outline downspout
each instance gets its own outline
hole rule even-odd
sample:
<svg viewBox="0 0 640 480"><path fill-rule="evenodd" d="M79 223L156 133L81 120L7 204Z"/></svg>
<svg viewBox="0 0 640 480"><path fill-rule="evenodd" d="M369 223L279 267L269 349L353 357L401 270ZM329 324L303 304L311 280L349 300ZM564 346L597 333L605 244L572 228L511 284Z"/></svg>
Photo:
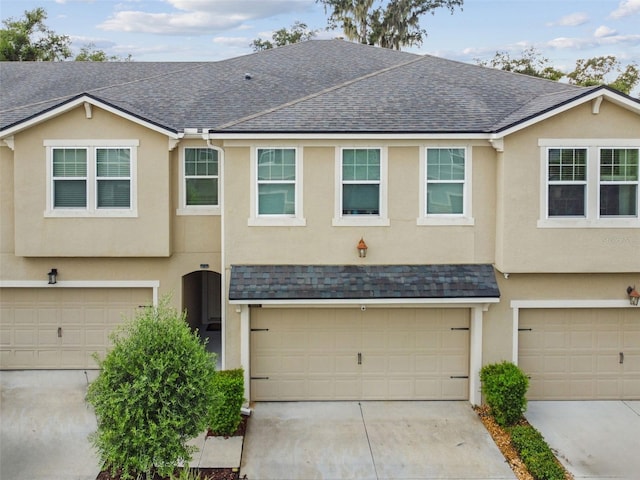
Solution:
<svg viewBox="0 0 640 480"><path fill-rule="evenodd" d="M221 312L221 370L226 368L226 278L225 257L225 229L224 206L224 149L212 144L209 129L203 129L202 137L206 142L208 148L217 151L219 156L219 169L218 176L219 182L218 186L220 215L221 241L221 293L220 291L222 305Z"/></svg>

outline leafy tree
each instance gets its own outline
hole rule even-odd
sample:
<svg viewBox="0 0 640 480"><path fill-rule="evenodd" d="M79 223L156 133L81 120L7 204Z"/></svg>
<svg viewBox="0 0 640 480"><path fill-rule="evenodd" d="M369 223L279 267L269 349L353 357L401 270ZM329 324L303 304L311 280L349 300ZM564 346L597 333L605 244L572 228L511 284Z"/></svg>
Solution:
<svg viewBox="0 0 640 480"><path fill-rule="evenodd" d="M80 51L76 56L74 60L77 61L100 62L115 61L131 61L131 56L130 54L124 59L115 55L108 56L103 50L96 49L95 43L90 43L83 46Z"/></svg>
<svg viewBox="0 0 640 480"><path fill-rule="evenodd" d="M316 35L317 31L313 30L309 30L307 24L297 21L296 21L289 30L282 28L274 32L272 36L272 41L259 39L254 39L250 46L252 47L254 51L260 51L309 40Z"/></svg>
<svg viewBox="0 0 640 480"><path fill-rule="evenodd" d="M215 399L215 356L207 352L198 335L189 328L184 315L169 307L166 297L157 308L150 307L138 312L135 318L116 331L111 337L113 347L102 361L94 355L101 371L98 377L88 388L87 400L94 407L97 420L97 430L91 438L103 462L111 472L124 480L144 476L149 479L155 470L162 476L170 475L180 460L188 461L193 450L185 442L206 430Z"/></svg>
<svg viewBox="0 0 640 480"><path fill-rule="evenodd" d="M47 17L47 12L40 7L33 10L24 12L24 18L18 19L9 18L3 21L5 28L0 29L0 61L54 61L61 60L71 57L70 40L67 35L58 35L47 27L44 23Z"/></svg>
<svg viewBox="0 0 640 480"><path fill-rule="evenodd" d="M549 65L549 60L541 55L533 46L522 51L520 58L511 58L508 52L502 51L498 51L492 59L488 61L482 61L476 60L480 65L503 70L556 81L560 80L565 75L561 71Z"/></svg>
<svg viewBox="0 0 640 480"><path fill-rule="evenodd" d="M567 74L570 83L577 85L584 86L607 85L628 95L634 87L640 83L640 71L637 64L631 62L623 71L621 63L615 56L602 56L588 59L581 59L577 60L575 69L571 73ZM606 77L616 73L618 74L613 82L608 83Z"/></svg>
<svg viewBox="0 0 640 480"><path fill-rule="evenodd" d="M436 9L444 7L449 9L453 14L455 7L462 7L464 0L387 0L386 3L379 0L315 0L324 5L325 11L329 11L328 29L342 29L347 38L362 43L400 50L402 46L421 45L427 35L426 30L420 27L420 18L427 13L434 13ZM374 7L375 2L380 5Z"/></svg>

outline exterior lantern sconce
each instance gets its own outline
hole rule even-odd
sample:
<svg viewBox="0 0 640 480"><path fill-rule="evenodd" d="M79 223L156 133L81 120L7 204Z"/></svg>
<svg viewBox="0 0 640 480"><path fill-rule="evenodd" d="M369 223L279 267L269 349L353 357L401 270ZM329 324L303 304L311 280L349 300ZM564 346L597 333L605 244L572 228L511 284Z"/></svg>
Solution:
<svg viewBox="0 0 640 480"><path fill-rule="evenodd" d="M50 272L48 272L48 284L52 285L57 283L57 276L58 272L56 268L52 268Z"/></svg>
<svg viewBox="0 0 640 480"><path fill-rule="evenodd" d="M360 258L365 258L367 254L367 251L368 247L363 239L364 238L361 238L357 246L358 253Z"/></svg>
<svg viewBox="0 0 640 480"><path fill-rule="evenodd" d="M630 303L632 305L637 306L640 298L640 294L636 289L634 285L633 287L629 286L627 289L627 293L629 297Z"/></svg>

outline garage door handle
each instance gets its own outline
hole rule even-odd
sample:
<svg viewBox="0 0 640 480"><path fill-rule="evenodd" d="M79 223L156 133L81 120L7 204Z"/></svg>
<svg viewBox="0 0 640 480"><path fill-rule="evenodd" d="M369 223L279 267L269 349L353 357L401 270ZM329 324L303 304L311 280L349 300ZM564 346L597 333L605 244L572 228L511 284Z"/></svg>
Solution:
<svg viewBox="0 0 640 480"><path fill-rule="evenodd" d="M57 332L58 339L59 338L63 337L62 336L62 327L58 327Z"/></svg>
<svg viewBox="0 0 640 480"><path fill-rule="evenodd" d="M624 363L624 354L625 353L621 352L619 354L619 363L622 364Z"/></svg>
<svg viewBox="0 0 640 480"><path fill-rule="evenodd" d="M362 363L362 355L363 354L359 353L357 355L357 361L358 365L361 365Z"/></svg>

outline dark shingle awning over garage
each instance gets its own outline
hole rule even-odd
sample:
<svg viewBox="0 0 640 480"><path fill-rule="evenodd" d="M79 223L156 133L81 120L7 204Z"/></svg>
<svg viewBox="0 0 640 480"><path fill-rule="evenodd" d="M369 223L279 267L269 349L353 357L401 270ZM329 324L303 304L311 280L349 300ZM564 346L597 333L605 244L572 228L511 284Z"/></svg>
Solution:
<svg viewBox="0 0 640 480"><path fill-rule="evenodd" d="M344 265L232 265L228 299L233 303L256 303L260 301L279 300L299 301L310 300L365 300L388 299L406 300L417 299L467 299L472 302L482 299L498 299L500 295L493 267L488 264L441 265L378 265L366 266Z"/></svg>

